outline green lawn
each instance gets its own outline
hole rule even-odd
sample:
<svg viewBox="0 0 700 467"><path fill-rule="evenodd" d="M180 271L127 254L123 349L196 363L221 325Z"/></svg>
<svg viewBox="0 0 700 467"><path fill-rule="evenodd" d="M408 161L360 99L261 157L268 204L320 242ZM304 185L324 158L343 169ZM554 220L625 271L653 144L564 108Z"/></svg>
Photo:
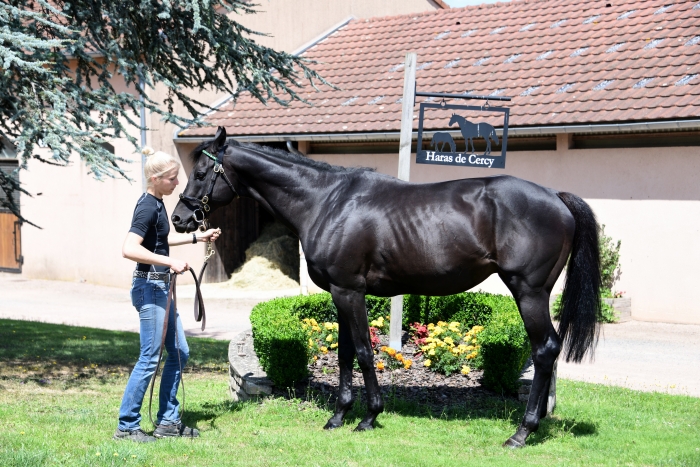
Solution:
<svg viewBox="0 0 700 467"><path fill-rule="evenodd" d="M514 431L523 413L523 405L494 396L475 408L456 402L441 414L431 414L425 407L389 399L386 412L379 417L379 428L367 433L352 432L364 409L358 405L349 415L346 427L330 432L321 429L331 412L324 401L308 393L293 399L268 399L261 403L232 403L227 393L226 343L204 339L188 339L197 369L186 375L187 401L185 421L203 431L200 440L163 440L147 445L111 440L128 367L138 355L138 336L134 334L0 319L0 466L178 465L183 466L268 465L447 466L470 465L521 466L561 465L566 466L700 466L700 398L645 393L568 381L558 383L558 406L554 417L544 420L539 432L531 437L527 448L514 451L499 446Z"/></svg>

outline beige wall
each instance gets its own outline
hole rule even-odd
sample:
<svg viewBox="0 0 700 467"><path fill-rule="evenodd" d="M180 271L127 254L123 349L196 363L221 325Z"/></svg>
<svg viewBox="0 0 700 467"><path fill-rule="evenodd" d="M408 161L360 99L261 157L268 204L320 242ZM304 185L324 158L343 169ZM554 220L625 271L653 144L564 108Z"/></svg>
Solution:
<svg viewBox="0 0 700 467"><path fill-rule="evenodd" d="M77 161L69 167L57 167L30 160L29 170L21 172L22 181L30 192L43 194L32 198L22 195L21 200L22 215L43 228L39 229L25 224L22 228L23 254L25 259L22 274L30 278L73 281L82 280L97 284L126 287L130 285L134 263L121 257L121 247L130 225L135 204L142 192L141 187L142 178L140 164L140 154L133 154L133 146L123 138L112 142L118 155L131 159L134 163L129 166L129 176L135 180L132 184L123 179L108 179L99 182L90 175L84 163ZM197 267L201 264L203 251L200 245L172 247L171 255L186 259Z"/></svg>
<svg viewBox="0 0 700 467"><path fill-rule="evenodd" d="M253 30L272 35L256 41L268 47L291 52L325 32L330 28L352 16L358 19L424 12L436 9L436 4L428 0L385 0L381 1L371 0L299 0L291 1L269 0L257 0L259 14L242 17L240 22Z"/></svg>
<svg viewBox="0 0 700 467"><path fill-rule="evenodd" d="M112 142L118 155L135 161L129 168L134 184L121 179L98 181L88 174L85 166L76 158L72 166L65 168L51 166L34 161L30 162L28 171L22 171L21 178L28 192L43 194L34 198L21 196L22 215L44 228L40 230L25 224L22 229L24 263L22 272L26 277L74 281L83 280L104 285L127 286L134 266L132 262L121 257L121 245L129 227L135 203L141 193L142 179L140 156L126 140L121 139ZM262 32L274 33L274 37L262 38L258 42L288 51L293 51L351 15L361 18L372 16L418 12L434 8L433 2L426 0L396 0L377 2L354 0L343 2L330 2L323 0L262 0L261 7L264 13L243 17L243 23ZM147 144L158 150L178 154L172 139L176 128L163 122L156 116L148 115L148 127ZM171 253L199 267L204 253L204 245L178 246ZM184 170L180 172L181 187L173 195L165 198L166 209L171 213L177 201L177 196L186 184L187 176ZM223 97L212 92L191 91L200 101L212 103ZM156 102L163 102L166 95L165 88L161 86L149 94ZM129 91L116 76L114 84L118 91ZM131 134L140 140L140 131L135 128ZM175 113L186 114L180 105Z"/></svg>
<svg viewBox="0 0 700 467"><path fill-rule="evenodd" d="M561 143L558 151L526 152L509 152L505 171L430 165L417 165L412 155L411 181L419 183L502 174L510 174L550 187L582 196L593 208L600 224L606 224L606 234L622 241L621 254L621 278L614 288L632 298L632 315L637 320L700 324L700 306L695 289L700 273L696 266L700 261L700 186L697 182L697 175L700 171L700 147L624 149L569 150ZM390 154L374 155L311 155L316 159L339 165L375 167L380 172L397 176L398 155ZM498 277L492 277L478 287L491 292L508 293ZM554 291L561 288L561 281Z"/></svg>

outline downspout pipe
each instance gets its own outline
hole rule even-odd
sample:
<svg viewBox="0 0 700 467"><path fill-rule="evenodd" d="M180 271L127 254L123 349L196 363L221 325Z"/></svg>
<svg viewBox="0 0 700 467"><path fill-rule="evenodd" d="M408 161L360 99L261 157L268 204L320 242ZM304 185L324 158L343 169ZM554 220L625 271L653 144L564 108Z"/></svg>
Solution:
<svg viewBox="0 0 700 467"><path fill-rule="evenodd" d="M141 148L145 147L147 141L146 120L145 97L144 99L145 86L145 82L143 78L139 78L139 85L141 89L140 99L141 105L140 114L141 136ZM147 189L147 182L144 171L145 167L146 156L141 151L141 155L142 191L145 193Z"/></svg>
<svg viewBox="0 0 700 467"><path fill-rule="evenodd" d="M294 149L293 142L290 140L286 140L286 145L289 152L300 156L304 156L305 158L304 154L299 151L295 148Z"/></svg>

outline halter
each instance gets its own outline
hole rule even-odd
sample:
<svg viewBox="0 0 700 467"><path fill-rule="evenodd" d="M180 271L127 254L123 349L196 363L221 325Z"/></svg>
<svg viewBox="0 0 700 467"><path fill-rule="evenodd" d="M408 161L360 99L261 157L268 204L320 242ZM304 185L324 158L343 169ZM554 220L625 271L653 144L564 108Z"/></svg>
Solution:
<svg viewBox="0 0 700 467"><path fill-rule="evenodd" d="M182 194L179 195L180 199L187 201L195 206L192 217L197 224L199 224L200 230L206 227L206 218L210 208L208 204L212 195L217 178L220 174L234 194L237 199L239 196L233 185L228 178L224 171L223 164L223 159L224 153L228 146L226 145L220 148L216 157L204 149L202 153L214 161L213 175L211 177L209 186L203 198L199 199Z"/></svg>

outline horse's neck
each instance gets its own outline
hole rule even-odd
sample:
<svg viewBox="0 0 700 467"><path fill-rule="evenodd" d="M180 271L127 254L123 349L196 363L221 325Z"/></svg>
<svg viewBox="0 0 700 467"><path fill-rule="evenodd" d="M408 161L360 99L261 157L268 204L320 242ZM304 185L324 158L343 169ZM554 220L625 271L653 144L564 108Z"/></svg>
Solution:
<svg viewBox="0 0 700 467"><path fill-rule="evenodd" d="M314 212L313 205L326 196L325 191L331 192L332 188L329 184L319 183L323 178L317 169L288 161L264 153L249 151L242 151L233 157L233 170L238 176L241 183L247 187L251 197L257 201L277 218L291 228L298 235L307 226L314 222Z"/></svg>

